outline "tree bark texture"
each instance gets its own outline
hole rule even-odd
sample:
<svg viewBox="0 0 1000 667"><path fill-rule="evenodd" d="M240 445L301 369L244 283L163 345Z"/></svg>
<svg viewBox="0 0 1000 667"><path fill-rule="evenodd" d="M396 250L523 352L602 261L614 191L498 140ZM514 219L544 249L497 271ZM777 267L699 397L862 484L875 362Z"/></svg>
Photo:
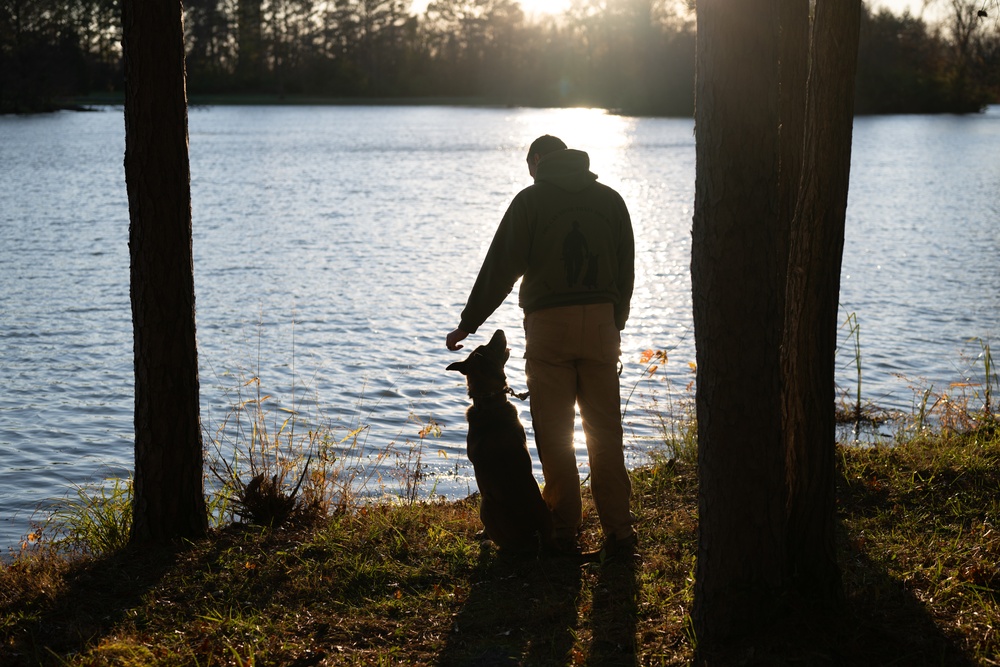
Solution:
<svg viewBox="0 0 1000 667"><path fill-rule="evenodd" d="M777 253L779 258L788 257L790 232L800 185L804 146L806 91L809 56L809 0L779 0L779 32L780 36L779 53L779 136L780 146L778 192L779 202L779 228ZM787 282L787 263L779 260L779 285ZM784 314L784 301L780 308Z"/></svg>
<svg viewBox="0 0 1000 667"><path fill-rule="evenodd" d="M862 0L819 0L813 28L813 58L809 76L806 117L806 139L800 191L792 225L782 363L784 379L784 426L787 462L789 562L793 579L800 592L826 600L840 599L842 588L835 547L835 362L839 292L849 183L854 104L854 87Z"/></svg>
<svg viewBox="0 0 1000 667"><path fill-rule="evenodd" d="M700 482L699 502L700 526L693 618L700 648L752 628L755 622L765 621L774 599L784 585L785 525L779 353L784 285L780 280L785 257L778 254L782 246L777 188L779 165L778 15L773 0L702 0L698 5L696 111L696 187L691 271L697 360L697 403Z"/></svg>
<svg viewBox="0 0 1000 667"><path fill-rule="evenodd" d="M130 216L130 269L136 394L135 401L135 457L133 542L161 542L204 535L207 521L203 489L203 455L200 422L198 365L196 348L189 163L182 13L180 0L123 0L123 44L126 80L125 117L126 135L125 170Z"/></svg>

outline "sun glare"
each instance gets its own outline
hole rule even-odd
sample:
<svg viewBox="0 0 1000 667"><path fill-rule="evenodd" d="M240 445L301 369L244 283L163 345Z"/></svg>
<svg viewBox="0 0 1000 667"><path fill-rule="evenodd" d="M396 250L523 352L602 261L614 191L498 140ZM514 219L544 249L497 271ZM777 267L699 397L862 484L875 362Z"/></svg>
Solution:
<svg viewBox="0 0 1000 667"><path fill-rule="evenodd" d="M548 15L556 16L563 13L570 7L572 0L518 0L520 5L526 16L533 17ZM430 0L412 0L411 5L411 11L416 14L422 14L425 12Z"/></svg>
<svg viewBox="0 0 1000 667"><path fill-rule="evenodd" d="M529 16L548 15L556 15L564 13L570 6L571 0L520 0L520 4L525 14Z"/></svg>
<svg viewBox="0 0 1000 667"><path fill-rule="evenodd" d="M581 149L589 153L591 162L602 181L610 184L617 183L622 179L627 168L626 151L632 141L632 133L635 123L633 119L611 114L601 109L570 108L566 109L542 109L526 111L518 115L511 137L514 141L529 142L542 134L553 134L564 140L569 147Z"/></svg>
<svg viewBox="0 0 1000 667"><path fill-rule="evenodd" d="M626 118L610 114L602 109L571 108L547 109L527 110L517 117L518 131L523 138L530 139L542 134L552 134L557 135L569 144L586 144L592 149L618 149L628 142L627 131L632 123Z"/></svg>

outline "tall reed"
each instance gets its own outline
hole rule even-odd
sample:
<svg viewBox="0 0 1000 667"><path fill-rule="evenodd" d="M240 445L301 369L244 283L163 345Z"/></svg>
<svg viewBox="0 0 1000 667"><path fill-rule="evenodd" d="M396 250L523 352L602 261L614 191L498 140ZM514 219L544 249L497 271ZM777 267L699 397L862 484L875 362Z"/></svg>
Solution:
<svg viewBox="0 0 1000 667"><path fill-rule="evenodd" d="M697 366L692 362L687 365L692 378L680 393L676 392L666 370L669 359L668 351L663 349L646 349L638 358L644 367L626 398L623 413L623 421L632 399L636 395L640 383L650 383L649 394L638 393L645 400L641 407L651 419L660 440L654 449L668 452L670 458L692 463L697 462L697 421L694 403L694 374Z"/></svg>
<svg viewBox="0 0 1000 667"><path fill-rule="evenodd" d="M411 413L405 423L419 426L416 442L402 436L402 429L395 439L376 448L368 446L369 425L360 422L361 417L339 428L317 415L305 415L294 405L290 408L275 406L273 397L262 390L260 378L256 376L238 386L233 406L212 435L208 468L218 484L215 492L225 498L230 519L271 526L292 518L316 518L356 507L372 498L393 497L412 503L418 499L425 474L423 460L425 439L440 435L440 426L432 419L424 420ZM254 388L248 397L242 395L247 386ZM365 397L359 397L359 413Z"/></svg>
<svg viewBox="0 0 1000 667"><path fill-rule="evenodd" d="M206 498L211 525L217 527L237 521L272 527L288 520L312 520L359 507L373 499L394 498L413 505L421 498L426 474L423 458L428 439L441 436L441 426L433 419L409 415L405 428L417 424L416 439L403 438L402 428L396 439L376 449L368 446L369 425L357 421L339 429L315 416L304 415L293 403L291 408L282 407L279 400L264 390L259 375L241 381L232 393L232 405L211 433L206 433ZM98 483L76 486L67 497L53 501L22 544L22 551L50 548L59 552L98 555L118 551L127 545L131 528L133 491L131 477L112 477Z"/></svg>
<svg viewBox="0 0 1000 667"><path fill-rule="evenodd" d="M983 409L986 416L991 419L994 417L993 403L992 401L994 385L1000 386L1000 381L992 358L989 340L977 339L982 349L980 357L982 359L984 374L984 404Z"/></svg>
<svg viewBox="0 0 1000 667"><path fill-rule="evenodd" d="M855 423L860 423L862 419L862 373L860 333L860 324L858 320L856 312L852 312L847 317L843 326L849 327L848 336L853 345L853 359L856 372L856 386L854 410Z"/></svg>

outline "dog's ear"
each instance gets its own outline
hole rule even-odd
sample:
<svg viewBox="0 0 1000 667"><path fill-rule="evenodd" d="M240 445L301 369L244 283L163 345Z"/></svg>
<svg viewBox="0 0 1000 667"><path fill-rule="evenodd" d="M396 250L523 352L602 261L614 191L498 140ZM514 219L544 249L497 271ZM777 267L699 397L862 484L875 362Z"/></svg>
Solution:
<svg viewBox="0 0 1000 667"><path fill-rule="evenodd" d="M458 371L464 375L466 374L466 361L460 362L454 362L447 366L446 369L448 371Z"/></svg>

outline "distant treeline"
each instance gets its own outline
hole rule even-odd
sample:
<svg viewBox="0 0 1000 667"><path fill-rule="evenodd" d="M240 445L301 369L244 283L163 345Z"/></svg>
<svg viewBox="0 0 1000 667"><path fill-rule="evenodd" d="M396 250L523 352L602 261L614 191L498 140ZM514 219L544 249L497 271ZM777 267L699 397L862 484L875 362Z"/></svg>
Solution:
<svg viewBox="0 0 1000 667"><path fill-rule="evenodd" d="M571 9L558 17L528 18L515 0L433 0L421 13L413 13L405 0L185 0L188 94L384 99L437 98L476 100L494 104L545 106L595 106L644 115L689 116L693 115L695 36L693 0L575 0ZM864 14L857 85L858 113L973 112L1000 98L1000 40L994 19L980 21L973 7L969 17L958 11L947 27L930 27L921 19L879 11ZM0 112L28 112L57 108L85 94L121 92L124 86L119 0L0 0Z"/></svg>

